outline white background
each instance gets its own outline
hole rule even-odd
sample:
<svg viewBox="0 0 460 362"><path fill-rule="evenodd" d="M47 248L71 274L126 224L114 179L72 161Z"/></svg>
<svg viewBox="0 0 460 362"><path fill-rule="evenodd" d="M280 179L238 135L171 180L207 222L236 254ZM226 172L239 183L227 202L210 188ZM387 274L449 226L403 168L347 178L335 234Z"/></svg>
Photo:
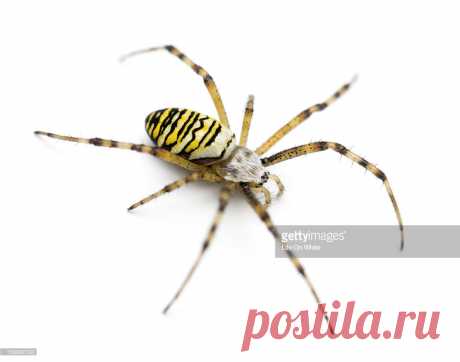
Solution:
<svg viewBox="0 0 460 362"><path fill-rule="evenodd" d="M401 340L273 340L269 337L252 343L250 352L240 352L248 308L296 312L316 308L310 293L286 259L275 259L272 237L239 195L231 202L215 240L193 280L167 318L160 311L177 288L198 251L217 206L218 187L203 184L191 185L128 214L125 207L183 175L183 171L145 155L35 138L35 128L82 137L102 137L134 142L149 142L142 125L148 112L168 106L188 107L215 116L213 105L199 77L166 52L146 55L120 65L116 60L122 53L148 46L174 44L211 73L220 89L234 131L239 134L246 97L255 93L255 110L249 145L255 148L297 112L327 97L357 72L360 78L354 88L341 100L291 133L269 153L318 139L341 142L383 169L391 181L406 224L458 224L458 141L460 72L458 4L453 1L349 1L294 2L200 1L170 1L97 2L23 1L3 2L0 9L1 56L0 83L1 142L0 347L37 347L38 357L21 357L40 361L123 360L207 360L303 359L381 361L404 358L458 360L458 260L302 260L325 302L357 300L357 310L381 310L390 326L398 311L441 311L438 340L415 340L409 327ZM276 224L396 224L396 218L381 182L333 152L324 152L277 165L273 169L288 187L284 197L269 209Z"/></svg>

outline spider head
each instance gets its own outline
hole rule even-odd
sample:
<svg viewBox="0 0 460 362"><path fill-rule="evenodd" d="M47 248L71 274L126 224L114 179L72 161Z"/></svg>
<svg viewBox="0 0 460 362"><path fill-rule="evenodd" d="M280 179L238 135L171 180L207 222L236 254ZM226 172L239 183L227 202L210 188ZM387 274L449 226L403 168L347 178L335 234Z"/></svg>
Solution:
<svg viewBox="0 0 460 362"><path fill-rule="evenodd" d="M261 186L269 180L270 173L267 171L265 171L261 178L261 182L259 182L260 187Z"/></svg>
<svg viewBox="0 0 460 362"><path fill-rule="evenodd" d="M249 182L261 185L268 181L269 177L269 173L262 164L262 163L258 155L253 151L245 147L238 146L228 159L217 167L217 173L227 180L235 182Z"/></svg>

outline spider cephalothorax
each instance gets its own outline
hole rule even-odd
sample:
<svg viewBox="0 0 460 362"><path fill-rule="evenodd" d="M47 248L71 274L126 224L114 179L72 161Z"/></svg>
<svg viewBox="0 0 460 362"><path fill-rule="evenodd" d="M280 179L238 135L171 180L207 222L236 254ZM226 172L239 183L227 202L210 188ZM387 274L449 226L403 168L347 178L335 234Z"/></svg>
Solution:
<svg viewBox="0 0 460 362"><path fill-rule="evenodd" d="M261 185L268 181L269 173L267 170L262 164L260 157L253 151L245 147L237 146L228 159L223 162L219 163L215 166L216 172L226 180L234 182L242 182L253 183Z"/></svg>
<svg viewBox="0 0 460 362"><path fill-rule="evenodd" d="M67 141L90 144L97 146L126 149L149 154L186 169L190 172L187 176L168 185L129 207L131 210L164 194L170 192L191 182L202 181L221 183L222 187L219 197L219 206L207 236L192 267L179 289L165 308L165 313L179 296L192 275L210 244L231 196L235 191L240 191L276 240L281 243L281 238L267 211L272 195L263 185L269 178L278 185L278 197L285 189L278 177L268 172L267 167L300 156L330 149L343 155L371 172L384 183L395 211L401 231L401 250L404 244L403 225L398 206L388 180L384 173L373 164L349 150L339 143L331 142L315 142L291 148L267 157L260 157L288 133L316 112L322 111L348 90L353 81L344 85L325 101L312 106L302 111L276 132L260 146L253 151L246 147L253 111L254 96L250 96L247 101L239 143L230 128L224 106L213 79L206 70L193 62L175 47L170 45L164 47L150 48L130 53L121 59L125 59L133 55L164 49L177 57L193 69L203 80L217 110L218 120L188 109L168 108L153 112L148 115L145 124L147 132L155 146L122 142L98 138L84 138L65 136L36 130L37 134ZM286 250L287 255L299 273L307 283L317 303L321 303L318 295L300 262L290 250ZM263 193L265 201L262 205L254 195Z"/></svg>

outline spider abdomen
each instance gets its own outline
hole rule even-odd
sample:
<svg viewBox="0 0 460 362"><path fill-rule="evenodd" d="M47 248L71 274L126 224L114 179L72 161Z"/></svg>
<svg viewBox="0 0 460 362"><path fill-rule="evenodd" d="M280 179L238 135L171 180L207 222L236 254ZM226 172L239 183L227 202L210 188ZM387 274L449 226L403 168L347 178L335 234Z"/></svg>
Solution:
<svg viewBox="0 0 460 362"><path fill-rule="evenodd" d="M188 109L171 108L167 108L150 113L147 117L145 123L146 130L149 136L156 145L182 157L195 162L203 164L207 164L214 163L229 157L236 145L235 136L231 130L219 121L208 116Z"/></svg>

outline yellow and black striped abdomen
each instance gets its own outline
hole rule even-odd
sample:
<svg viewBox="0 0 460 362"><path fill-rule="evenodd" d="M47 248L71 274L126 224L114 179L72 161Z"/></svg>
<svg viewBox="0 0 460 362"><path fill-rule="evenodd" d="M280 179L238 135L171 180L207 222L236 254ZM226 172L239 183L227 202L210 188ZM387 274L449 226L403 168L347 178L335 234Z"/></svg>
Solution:
<svg viewBox="0 0 460 362"><path fill-rule="evenodd" d="M203 114L188 109L170 108L154 111L147 116L145 126L148 134L154 143L158 146L192 161L202 164L210 164L227 158L235 148L236 144L235 136L231 130L219 121Z"/></svg>

